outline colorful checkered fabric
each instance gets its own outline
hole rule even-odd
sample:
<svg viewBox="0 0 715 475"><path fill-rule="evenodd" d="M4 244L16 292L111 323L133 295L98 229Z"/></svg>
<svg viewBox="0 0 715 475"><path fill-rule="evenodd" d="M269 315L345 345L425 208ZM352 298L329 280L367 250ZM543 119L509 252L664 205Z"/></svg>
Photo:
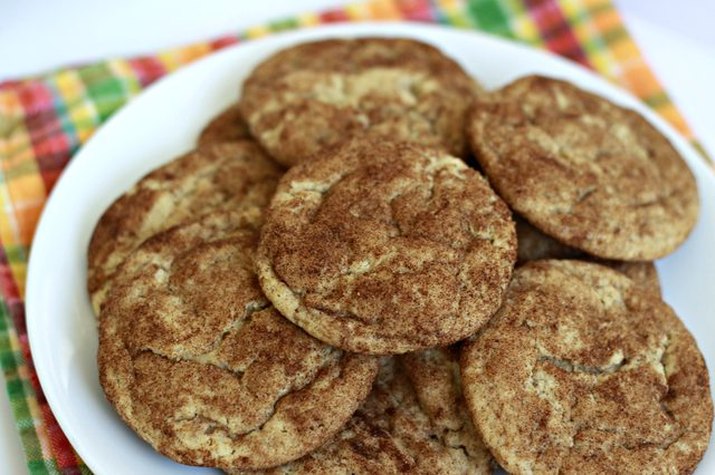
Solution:
<svg viewBox="0 0 715 475"><path fill-rule="evenodd" d="M71 447L58 425L44 397L34 370L27 336L23 300L28 254L35 228L47 196L69 160L108 117L155 80L180 67L221 48L278 31L344 21L397 20L439 23L465 29L476 29L550 50L592 69L633 92L665 118L689 139L693 138L684 121L644 61L610 0L373 0L317 14L307 14L258 27L210 41L170 50L151 56L104 61L80 67L64 69L40 76L0 84L0 290L0 359L12 407L32 473L90 473Z"/></svg>

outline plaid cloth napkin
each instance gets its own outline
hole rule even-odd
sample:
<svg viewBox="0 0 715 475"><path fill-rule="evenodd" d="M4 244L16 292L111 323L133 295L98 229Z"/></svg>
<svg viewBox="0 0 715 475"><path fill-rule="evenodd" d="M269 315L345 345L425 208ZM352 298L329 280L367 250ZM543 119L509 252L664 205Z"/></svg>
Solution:
<svg viewBox="0 0 715 475"><path fill-rule="evenodd" d="M141 57L109 60L83 66L63 69L43 75L0 84L0 359L12 408L27 457L29 470L34 474L57 473L69 474L90 472L73 450L57 423L47 403L34 370L27 336L23 301L28 254L36 224L48 194L69 160L107 118L149 84L173 70L224 47L279 31L344 21L399 20L439 23L463 29L476 29L550 50L592 69L634 93L666 119L687 138L693 140L690 130L644 61L609 0L370 0L327 12L305 14L208 41Z"/></svg>

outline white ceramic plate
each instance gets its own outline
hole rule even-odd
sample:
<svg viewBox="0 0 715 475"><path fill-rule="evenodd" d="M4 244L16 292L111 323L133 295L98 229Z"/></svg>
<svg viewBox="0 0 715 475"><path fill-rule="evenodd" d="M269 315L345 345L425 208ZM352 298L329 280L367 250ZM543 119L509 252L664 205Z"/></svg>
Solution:
<svg viewBox="0 0 715 475"><path fill-rule="evenodd" d="M539 73L563 78L641 112L676 145L696 175L702 199L700 221L687 242L677 252L658 263L665 299L672 305L695 336L709 365L712 385L715 365L715 287L715 176L694 150L669 126L637 100L583 68L552 55L489 36L431 26L386 24L340 25L286 33L229 48L161 80L119 112L86 144L72 161L57 184L45 208L33 243L27 286L27 323L35 366L48 401L58 421L75 449L93 471L100 474L174 473L198 473L209 470L178 465L156 453L125 426L106 401L99 386L96 362L97 336L95 322L85 288L87 247L95 223L109 204L148 171L191 148L203 124L237 98L240 83L256 63L278 49L316 38L376 35L413 37L435 44L457 60L486 86L492 89L524 74ZM715 473L715 451L713 441L699 469L699 473Z"/></svg>

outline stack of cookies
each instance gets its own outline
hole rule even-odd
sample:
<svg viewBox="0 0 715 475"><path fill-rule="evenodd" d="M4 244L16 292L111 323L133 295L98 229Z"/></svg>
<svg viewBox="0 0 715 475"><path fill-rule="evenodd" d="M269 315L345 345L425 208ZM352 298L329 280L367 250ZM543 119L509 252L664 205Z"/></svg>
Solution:
<svg viewBox="0 0 715 475"><path fill-rule="evenodd" d="M88 252L88 288L99 323L99 377L107 398L128 426L159 452L180 463L220 468L231 473L307 474L490 473L500 467L511 473L691 473L708 446L713 414L707 368L693 338L661 296L654 260L673 252L687 237L698 218L698 197L694 177L670 143L640 116L560 80L527 76L497 91L485 92L461 67L434 47L412 40L370 38L320 41L283 50L261 63L245 81L240 101L206 126L195 150L151 172L110 206L97 224Z"/></svg>

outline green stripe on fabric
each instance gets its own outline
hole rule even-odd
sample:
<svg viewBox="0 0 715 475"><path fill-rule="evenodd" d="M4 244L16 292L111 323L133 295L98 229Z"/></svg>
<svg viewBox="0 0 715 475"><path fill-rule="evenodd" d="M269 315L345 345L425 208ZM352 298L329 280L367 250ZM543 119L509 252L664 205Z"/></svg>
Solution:
<svg viewBox="0 0 715 475"><path fill-rule="evenodd" d="M586 7L588 11L591 15L595 15L614 10L614 7L610 0L608 0L598 4L593 5Z"/></svg>
<svg viewBox="0 0 715 475"><path fill-rule="evenodd" d="M662 91L647 97L643 98L643 101L652 108L656 109L663 106L672 103L666 93Z"/></svg>
<svg viewBox="0 0 715 475"><path fill-rule="evenodd" d="M477 29L473 18L466 9L466 5L451 9L445 9L441 8L436 0L431 0L431 11L435 21L441 24L447 25L462 29Z"/></svg>
<svg viewBox="0 0 715 475"><path fill-rule="evenodd" d="M98 125L103 122L115 111L126 102L126 94L119 79L118 80L105 62L80 68L78 71L79 76L84 84L89 98L94 105L97 113L97 116L91 126Z"/></svg>
<svg viewBox="0 0 715 475"><path fill-rule="evenodd" d="M132 69L128 61L124 60L112 60L107 63L108 67L117 80L119 85L122 89L122 94L127 100L142 91L141 85L137 77L131 73Z"/></svg>
<svg viewBox="0 0 715 475"><path fill-rule="evenodd" d="M442 23L446 24L453 27L464 29L476 29L473 17L462 12L450 12L442 15Z"/></svg>
<svg viewBox="0 0 715 475"><path fill-rule="evenodd" d="M510 17L510 24L514 39L528 44L535 47L544 48L544 42L539 32L539 29L531 15L523 0L502 0L502 4ZM524 29L523 24L531 25L531 28L527 30Z"/></svg>
<svg viewBox="0 0 715 475"><path fill-rule="evenodd" d="M44 84L52 93L54 100L53 105L56 115L64 136L73 152L78 148L79 142L75 126L70 119L68 112L71 105L67 103L60 91L57 81L57 73L49 76L43 80Z"/></svg>
<svg viewBox="0 0 715 475"><path fill-rule="evenodd" d="M601 32L593 23L594 9L585 7L581 2L575 2L574 7L575 13L566 18L572 28L583 25L592 27L587 29L588 35L584 38L578 38L579 42L590 60L593 64L593 59L596 55L600 54L608 49L606 40L602 37ZM597 7L602 10L601 6Z"/></svg>
<svg viewBox="0 0 715 475"><path fill-rule="evenodd" d="M4 249L6 257L8 261L14 264L19 263L26 263L28 254L28 247L21 245L6 245Z"/></svg>
<svg viewBox="0 0 715 475"><path fill-rule="evenodd" d="M621 25L601 33L601 36L607 44L612 44L622 40L629 40L630 38L627 32L623 26Z"/></svg>
<svg viewBox="0 0 715 475"><path fill-rule="evenodd" d="M28 461L28 469L32 475L55 475L61 473L58 469L54 460L33 459Z"/></svg>
<svg viewBox="0 0 715 475"><path fill-rule="evenodd" d="M15 164L11 167L7 169L3 175L2 182L9 182L20 177L28 175L37 175L37 166L36 162L32 161L22 161L22 162Z"/></svg>
<svg viewBox="0 0 715 475"><path fill-rule="evenodd" d="M276 32L290 30L298 28L300 24L296 18L287 18L272 22L267 25L272 32Z"/></svg>
<svg viewBox="0 0 715 475"><path fill-rule="evenodd" d="M9 311L4 300L0 299L0 361L6 380L6 388L9 398L11 408L25 453L28 460L28 467L33 474L57 473L57 471L51 472L43 458L41 447L33 418L29 407L28 400L35 397L34 391L29 383L20 378L18 370L26 365L21 352L13 350L10 338L14 332Z"/></svg>
<svg viewBox="0 0 715 475"><path fill-rule="evenodd" d="M707 164L715 169L715 161L708 153L702 144L693 138L690 142L691 144L703 158L705 158Z"/></svg>
<svg viewBox="0 0 715 475"><path fill-rule="evenodd" d="M469 14L473 17L476 25L480 28L491 33L513 38L514 35L510 25L509 18L498 0L469 0L468 5Z"/></svg>

